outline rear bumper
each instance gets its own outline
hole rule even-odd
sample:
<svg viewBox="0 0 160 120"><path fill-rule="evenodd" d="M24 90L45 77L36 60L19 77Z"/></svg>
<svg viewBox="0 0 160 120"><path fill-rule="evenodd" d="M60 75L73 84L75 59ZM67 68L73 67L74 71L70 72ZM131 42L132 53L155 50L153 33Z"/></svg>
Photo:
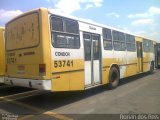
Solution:
<svg viewBox="0 0 160 120"><path fill-rule="evenodd" d="M0 83L4 83L4 77L0 76Z"/></svg>
<svg viewBox="0 0 160 120"><path fill-rule="evenodd" d="M39 80L27 79L15 78L11 78L5 77L4 80L5 85L6 84L18 86L27 87L38 89L45 90L51 90L51 86L52 88L51 84L51 80Z"/></svg>

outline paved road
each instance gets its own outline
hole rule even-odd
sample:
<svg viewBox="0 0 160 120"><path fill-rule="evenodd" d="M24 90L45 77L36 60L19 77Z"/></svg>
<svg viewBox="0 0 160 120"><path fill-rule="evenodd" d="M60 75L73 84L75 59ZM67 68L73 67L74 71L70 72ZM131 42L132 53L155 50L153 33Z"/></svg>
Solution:
<svg viewBox="0 0 160 120"><path fill-rule="evenodd" d="M89 118L88 114L92 114L92 117L94 116L93 114L124 114L128 113L135 114L151 114L149 113L156 114L160 113L160 70L155 70L155 73L151 75L147 74L142 74L135 77L131 77L126 79L121 80L120 86L113 90L109 90L107 86L100 87L85 91L81 92L74 92L52 93L47 93L39 95L33 96L18 100L10 101L12 100L7 100L0 103L0 113L24 114L43 114L47 115L42 119L54 119L52 118L60 119L64 119L73 118L80 119ZM29 116L23 118L25 119L32 119L30 118L39 119L43 117L40 115L34 116ZM1 89L0 94L4 93Z"/></svg>
<svg viewBox="0 0 160 120"><path fill-rule="evenodd" d="M156 73L152 75L142 76L137 77L139 78L133 78L125 79L126 81L123 80L121 84L117 89L112 90L98 91L100 92L94 95L95 90L93 90L89 91L94 93L89 97L83 98L85 99L78 101L74 101L76 102L63 106L53 110L59 113L72 113L76 114L81 113L81 114L88 113L97 113L101 114L120 113L160 113L160 71L156 71ZM128 81L131 80L130 82Z"/></svg>

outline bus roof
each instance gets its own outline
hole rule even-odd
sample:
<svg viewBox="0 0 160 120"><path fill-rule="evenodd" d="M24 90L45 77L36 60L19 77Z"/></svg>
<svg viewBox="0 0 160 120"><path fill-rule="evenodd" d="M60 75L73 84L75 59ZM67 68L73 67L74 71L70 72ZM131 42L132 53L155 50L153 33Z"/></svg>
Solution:
<svg viewBox="0 0 160 120"><path fill-rule="evenodd" d="M128 34L138 37L151 40L155 42L157 42L157 41L152 39L145 36L135 34L128 31L123 30L116 28L106 25L98 23L94 21L87 19L89 20L82 18L77 17L70 15L63 14L61 13L57 13L53 11L55 10L51 9L48 9L49 13L52 14L60 16L65 17L76 20L80 22L81 22L92 25L99 27L107 28L110 29L114 30Z"/></svg>
<svg viewBox="0 0 160 120"><path fill-rule="evenodd" d="M88 19L88 20L83 18L79 18L71 15L68 15L60 13L56 13L53 9L49 9L41 7L41 8L31 10L19 15L16 17L12 19L8 22L7 21L6 25L18 18L30 13L31 12L35 12L41 10L43 11L44 10L48 11L49 14L52 14L68 18L76 20L80 22L92 25L99 27L106 28L114 30L128 34L138 37L151 40L155 42L157 42L157 40L154 40L150 38L140 35L135 34L128 31L123 30L119 29L113 27L98 23Z"/></svg>

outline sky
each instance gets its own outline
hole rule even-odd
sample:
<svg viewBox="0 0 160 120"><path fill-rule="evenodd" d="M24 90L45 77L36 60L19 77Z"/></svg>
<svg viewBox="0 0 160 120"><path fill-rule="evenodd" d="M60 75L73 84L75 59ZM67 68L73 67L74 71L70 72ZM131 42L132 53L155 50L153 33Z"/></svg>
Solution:
<svg viewBox="0 0 160 120"><path fill-rule="evenodd" d="M22 14L22 13L36 8L43 7L50 9L58 13L61 13L74 16L92 21L109 26L123 30L129 32L139 35L145 36L156 40L160 42L160 0L0 0L0 26L5 26L5 23L13 18L18 15Z"/></svg>

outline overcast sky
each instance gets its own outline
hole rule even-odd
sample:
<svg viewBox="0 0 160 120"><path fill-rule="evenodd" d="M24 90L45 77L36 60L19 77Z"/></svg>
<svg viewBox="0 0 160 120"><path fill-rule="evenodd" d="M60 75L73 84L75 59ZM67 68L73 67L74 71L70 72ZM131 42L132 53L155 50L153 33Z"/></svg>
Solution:
<svg viewBox="0 0 160 120"><path fill-rule="evenodd" d="M51 9L52 9L57 12L63 13L90 20L106 25L124 30L129 31L136 34L141 35L155 39L160 41L160 0L0 0L0 26L5 26L5 23L11 19L12 18L29 10L41 7L45 7Z"/></svg>

